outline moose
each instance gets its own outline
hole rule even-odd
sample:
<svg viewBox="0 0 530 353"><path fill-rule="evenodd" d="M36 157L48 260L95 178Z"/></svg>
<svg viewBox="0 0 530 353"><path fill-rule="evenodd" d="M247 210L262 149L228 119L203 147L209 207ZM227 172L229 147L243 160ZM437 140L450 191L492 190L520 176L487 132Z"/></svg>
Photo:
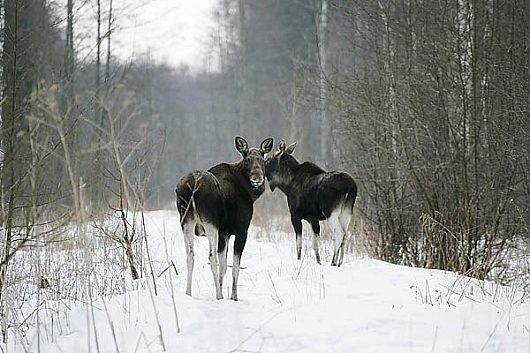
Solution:
<svg viewBox="0 0 530 353"><path fill-rule="evenodd" d="M230 235L235 235L232 273L233 281L231 299L238 301L237 287L242 253L246 243L248 230L253 213L253 204L265 190L265 165L264 158L265 154L271 151L273 146L273 138L267 138L262 141L259 148L249 148L247 141L241 137L235 137L235 148L241 154L242 159L235 163L221 163L205 171L193 171L182 177L176 186L177 208L180 215L180 221L183 233L187 255L187 279L186 294L191 296L191 286L194 263L194 254L193 250L194 234L198 236L207 236L209 243L209 258L215 286L217 299L223 299L222 290L223 279L227 269L227 252Z"/></svg>
<svg viewBox="0 0 530 353"><path fill-rule="evenodd" d="M277 187L286 195L292 223L296 236L297 259L301 260L302 236L302 220L306 220L311 226L313 233L313 246L317 263L320 264L319 246L320 222L326 220L332 231L334 238L334 252L331 265L340 267L343 260L347 229L352 217L354 204L357 196L357 185L353 178L348 174L344 172L333 171L327 172L311 162L299 163L292 155L296 146L296 142L286 147L285 141L280 141L277 151L267 157L265 165L266 175L272 192Z"/></svg>

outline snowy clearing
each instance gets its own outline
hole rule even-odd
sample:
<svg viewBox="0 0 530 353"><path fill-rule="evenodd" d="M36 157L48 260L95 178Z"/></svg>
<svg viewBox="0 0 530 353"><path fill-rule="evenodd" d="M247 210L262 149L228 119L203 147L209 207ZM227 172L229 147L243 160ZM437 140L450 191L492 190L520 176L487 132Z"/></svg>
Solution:
<svg viewBox="0 0 530 353"><path fill-rule="evenodd" d="M330 267L331 244L322 244L321 254L324 265L316 265L308 238L304 237L304 256L301 262L294 259L294 236L251 227L250 234L242 259L238 303L227 299L217 301L207 257L207 238L196 238L195 272L191 298L185 295L185 254L177 213L173 211L148 212L146 221L151 255L155 267L158 295L154 295L151 279L143 279L130 286L139 288L122 295L96 299L92 308L78 302L71 305L67 320L60 322L50 320L44 310L40 315L40 329L30 329L24 339L12 331L9 347L2 347L9 352L201 352L467 352L530 352L530 306L528 295L513 287L504 287L443 271L404 267L349 254L341 268ZM229 297L231 278L229 267L223 290L224 297ZM167 265L166 250L178 271ZM175 309L181 332L177 333Z"/></svg>

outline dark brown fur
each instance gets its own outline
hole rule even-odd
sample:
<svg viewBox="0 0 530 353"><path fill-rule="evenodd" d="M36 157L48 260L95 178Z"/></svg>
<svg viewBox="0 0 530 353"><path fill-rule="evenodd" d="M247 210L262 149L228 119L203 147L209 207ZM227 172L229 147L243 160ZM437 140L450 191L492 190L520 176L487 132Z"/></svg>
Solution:
<svg viewBox="0 0 530 353"><path fill-rule="evenodd" d="M301 252L302 220L306 220L312 227L315 237L319 236L320 230L320 221L333 219L332 225L336 242L332 265L340 266L343 254L345 234L351 217L357 194L357 186L353 178L348 173L335 171L327 172L311 162L299 163L291 154L294 150L296 143L286 148L285 143L281 142L278 151L266 160L266 174L272 192L277 187L286 195L292 223L297 239L297 258L301 259ZM318 239L314 239L313 244L318 263L320 263L318 248ZM340 258L338 251L342 251Z"/></svg>
<svg viewBox="0 0 530 353"><path fill-rule="evenodd" d="M176 189L177 199L177 205L184 231L188 224L192 224L195 234L209 233L203 224L206 224L216 232L216 243L214 247L219 254L220 271L219 276L219 284L222 288L223 277L226 271L227 244L230 236L235 234L232 299L237 300L237 281L242 253L246 243L248 229L253 213L253 204L265 190L264 180L265 176L264 155L272 149L272 138L266 139L262 142L260 148L249 148L244 139L236 137L235 144L243 159L235 163L221 163L211 168L207 171L194 171L184 176L179 182ZM193 253L191 248L191 257Z"/></svg>

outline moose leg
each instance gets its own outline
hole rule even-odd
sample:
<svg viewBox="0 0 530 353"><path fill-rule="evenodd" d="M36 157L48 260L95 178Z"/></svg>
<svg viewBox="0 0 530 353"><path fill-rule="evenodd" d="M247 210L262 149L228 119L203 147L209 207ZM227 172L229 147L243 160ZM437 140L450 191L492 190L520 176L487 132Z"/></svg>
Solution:
<svg viewBox="0 0 530 353"><path fill-rule="evenodd" d="M339 257L338 261L338 265L339 267L342 265L344 256L345 249L345 245L347 241L347 235L345 232L344 234L341 245L340 246Z"/></svg>
<svg viewBox="0 0 530 353"><path fill-rule="evenodd" d="M216 299L222 299L222 293L220 285L219 273L218 252L218 232L217 227L209 224L205 224L205 228L207 237L209 242L209 257L210 265L214 281L216 292Z"/></svg>
<svg viewBox="0 0 530 353"><path fill-rule="evenodd" d="M341 264L339 260L340 250L343 244L344 232L339 220L340 209L333 211L328 219L328 223L332 231L334 240L334 252L331 265L340 267Z"/></svg>
<svg viewBox="0 0 530 353"><path fill-rule="evenodd" d="M242 234L236 234L235 239L234 245L233 266L233 271L232 273L233 277L232 294L231 299L236 301L238 300L237 291L238 280L240 268L240 264L242 253L246 243L247 238L247 234L246 232Z"/></svg>
<svg viewBox="0 0 530 353"><path fill-rule="evenodd" d="M296 235L296 239L297 259L299 260L301 259L302 241L302 227L301 218L297 215L292 213L291 216L291 221Z"/></svg>
<svg viewBox="0 0 530 353"><path fill-rule="evenodd" d="M342 228L342 230L344 234L341 245L340 257L339 262L339 266L342 265L343 260L346 246L346 244L348 241L348 228L352 217L352 213L351 208L345 208L343 205L339 218L339 222Z"/></svg>
<svg viewBox="0 0 530 353"><path fill-rule="evenodd" d="M321 264L319 252L319 246L320 228L319 221L317 220L311 220L310 222L313 232L313 248L315 253L317 264Z"/></svg>
<svg viewBox="0 0 530 353"><path fill-rule="evenodd" d="M183 233L187 256L187 275L186 294L191 296L192 274L193 274L194 260L193 244L194 238L194 222L185 222L182 226Z"/></svg>
<svg viewBox="0 0 530 353"><path fill-rule="evenodd" d="M228 241L229 237L223 234L219 234L218 245L219 268L220 273L219 274L219 281L221 289L222 291L222 286L224 277L226 273L227 267L227 259Z"/></svg>

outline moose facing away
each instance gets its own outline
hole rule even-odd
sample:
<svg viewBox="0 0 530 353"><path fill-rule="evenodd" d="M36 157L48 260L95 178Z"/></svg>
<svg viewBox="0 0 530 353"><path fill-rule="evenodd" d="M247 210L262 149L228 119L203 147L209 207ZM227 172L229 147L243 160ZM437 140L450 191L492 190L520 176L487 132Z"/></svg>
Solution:
<svg viewBox="0 0 530 353"><path fill-rule="evenodd" d="M317 261L320 265L319 245L320 225L319 221L327 220L334 237L334 251L331 266L340 266L343 260L346 234L352 216L354 204L357 196L357 186L353 178L348 173L335 171L327 172L311 162L299 163L292 155L296 146L296 142L287 147L284 141L280 141L277 151L266 159L266 175L272 192L277 187L286 195L291 217L291 221L296 235L297 259L301 259L302 237L302 220L306 220L311 225L313 232L313 247Z"/></svg>
<svg viewBox="0 0 530 353"><path fill-rule="evenodd" d="M194 234L199 236L206 235L209 241L209 258L215 286L217 300L222 298L222 287L223 279L227 269L227 254L229 237L235 234L233 262L233 271L232 300L238 300L237 287L241 256L246 243L248 230L253 213L253 204L265 190L265 177L264 156L273 148L273 138L264 139L259 148L249 148L246 140L240 137L235 137L235 146L243 159L233 164L221 163L211 168L207 171L192 171L181 178L176 187L177 205L187 253L187 281L186 294L191 295L191 288L194 259L193 245L194 241Z"/></svg>

